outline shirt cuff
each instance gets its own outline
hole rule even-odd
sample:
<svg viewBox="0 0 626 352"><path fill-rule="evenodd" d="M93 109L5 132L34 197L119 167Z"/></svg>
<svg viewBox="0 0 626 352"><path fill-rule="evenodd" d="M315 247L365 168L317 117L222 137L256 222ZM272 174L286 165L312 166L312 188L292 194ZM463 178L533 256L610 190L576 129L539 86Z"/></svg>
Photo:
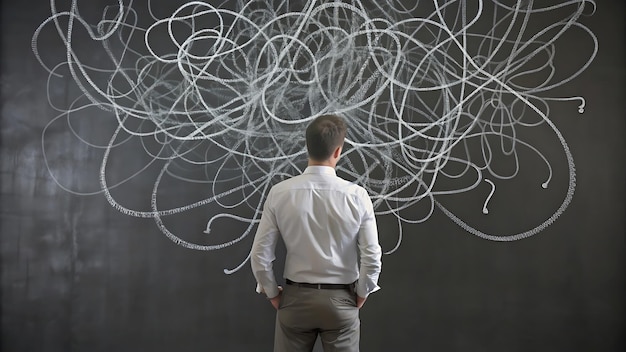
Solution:
<svg viewBox="0 0 626 352"><path fill-rule="evenodd" d="M256 288L256 292L259 293L265 293L269 299L273 298L279 295L280 291L279 292L278 286L265 290L259 283L257 283Z"/></svg>
<svg viewBox="0 0 626 352"><path fill-rule="evenodd" d="M357 282L356 289L356 293L359 297L366 298L372 293L377 291L381 289L379 285L374 285L374 287L368 288L363 287L363 285L359 285Z"/></svg>

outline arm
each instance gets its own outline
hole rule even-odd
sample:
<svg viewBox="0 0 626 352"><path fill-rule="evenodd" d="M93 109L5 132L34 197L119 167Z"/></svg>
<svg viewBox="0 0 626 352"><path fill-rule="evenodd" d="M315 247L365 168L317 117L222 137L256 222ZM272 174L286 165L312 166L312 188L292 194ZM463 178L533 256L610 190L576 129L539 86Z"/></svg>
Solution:
<svg viewBox="0 0 626 352"><path fill-rule="evenodd" d="M273 262L275 259L275 248L280 234L276 225L275 215L271 210L270 204L271 191L266 201L261 218L254 240L251 251L250 258L253 274L257 282L257 292L264 292L268 298L273 299L279 298L279 290L273 270Z"/></svg>
<svg viewBox="0 0 626 352"><path fill-rule="evenodd" d="M377 283L382 267L381 257L382 251L378 241L378 232L372 203L369 197L364 191L365 195L361 197L364 209L364 213L358 235L357 241L360 258L359 278L356 285L357 301L357 305L359 308L363 305L369 294L380 289Z"/></svg>

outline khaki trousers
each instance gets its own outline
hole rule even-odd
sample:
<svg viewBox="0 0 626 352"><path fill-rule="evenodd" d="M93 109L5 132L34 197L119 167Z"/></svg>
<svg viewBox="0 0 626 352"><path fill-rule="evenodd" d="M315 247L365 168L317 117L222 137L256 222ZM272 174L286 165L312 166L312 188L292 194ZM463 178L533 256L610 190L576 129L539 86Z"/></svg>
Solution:
<svg viewBox="0 0 626 352"><path fill-rule="evenodd" d="M356 305L356 295L353 290L341 289L318 289L285 285L276 319L274 352L311 352L319 335L325 352L359 352L360 326L359 311Z"/></svg>

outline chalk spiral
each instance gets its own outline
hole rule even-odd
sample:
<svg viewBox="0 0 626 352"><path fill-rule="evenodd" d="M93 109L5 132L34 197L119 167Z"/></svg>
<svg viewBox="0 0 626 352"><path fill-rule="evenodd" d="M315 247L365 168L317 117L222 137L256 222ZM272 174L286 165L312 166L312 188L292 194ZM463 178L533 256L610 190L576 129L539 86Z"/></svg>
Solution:
<svg viewBox="0 0 626 352"><path fill-rule="evenodd" d="M598 47L594 34L577 20L596 11L593 0L573 0L552 4L529 1L416 1L409 6L403 1L237 1L215 6L205 1L188 1L167 15L159 17L157 2L118 1L102 10L101 19L92 23L80 14L78 0L73 0L68 10L59 11L52 0L52 15L36 29L32 43L34 53L53 79L65 72L82 92L82 99L65 108L53 122L69 114L76 116L85 107L96 106L109 112L117 126L106 147L99 174L101 190L114 208L127 215L154 219L162 232L179 245L203 251L228 247L249 235L259 220L265 195L274 183L301 172L306 165L303 131L309 121L322 114L335 113L347 119L349 131L338 173L368 189L378 215L396 216L402 234L402 224L425 222L437 207L466 231L488 240L513 241L536 234L555 221L569 205L575 189L575 166L567 143L549 116L551 101L578 101L581 114L586 101L581 97L552 97L548 92L573 80L592 62ZM552 173L551 163L532 142L518 135L519 129L541 126L549 128L561 145L569 170L568 189L559 208L535 228L514 234L487 234L467 223L437 201L439 195L464 193L476 188L487 177L504 181L513 178L521 166L516 155L522 149L544 161L550 174L542 187L548 187ZM107 177L112 152L127 137L159 145L142 152L163 163L153 186L150 211L135 210L119 203L111 193ZM246 229L233 239L209 246L184 240L164 225L163 217L203 206L223 209L209 218L205 233L210 233L213 222L225 218L246 224ZM181 206L165 209L159 208L160 184L164 175L206 184L213 191L209 197ZM557 78L555 64L559 38L567 31L581 32L593 48L582 65L564 77ZM50 65L40 47L40 35L55 30L65 47L65 60ZM73 39L88 36L107 63L97 67L87 63L87 55ZM493 170L497 151L516 159L515 172L503 175ZM188 180L177 171L185 167L204 168L206 180ZM529 25L535 17L546 16L552 20L532 32ZM249 208L248 216L231 210L238 206ZM454 181L437 187L443 178ZM239 197L234 204L222 200Z"/></svg>

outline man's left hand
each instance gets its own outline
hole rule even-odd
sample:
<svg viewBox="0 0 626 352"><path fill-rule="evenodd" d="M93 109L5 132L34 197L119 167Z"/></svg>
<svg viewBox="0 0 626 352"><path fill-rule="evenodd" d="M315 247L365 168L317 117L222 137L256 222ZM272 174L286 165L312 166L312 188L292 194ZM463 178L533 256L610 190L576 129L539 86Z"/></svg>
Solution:
<svg viewBox="0 0 626 352"><path fill-rule="evenodd" d="M280 293L276 296L270 299L269 299L271 303L276 310L278 310L282 294L283 288L280 286L278 286L279 292Z"/></svg>

